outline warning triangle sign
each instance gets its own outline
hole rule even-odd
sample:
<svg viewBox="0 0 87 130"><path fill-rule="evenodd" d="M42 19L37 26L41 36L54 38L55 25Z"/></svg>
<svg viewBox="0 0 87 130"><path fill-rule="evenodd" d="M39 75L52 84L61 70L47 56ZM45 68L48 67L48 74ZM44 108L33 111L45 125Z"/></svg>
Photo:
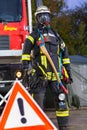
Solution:
<svg viewBox="0 0 87 130"><path fill-rule="evenodd" d="M57 130L57 129L54 125L49 119L46 115L38 105L36 102L27 91L23 85L18 81L15 81L14 85L13 85L11 93L8 99L8 101L2 114L0 122L0 130Z"/></svg>

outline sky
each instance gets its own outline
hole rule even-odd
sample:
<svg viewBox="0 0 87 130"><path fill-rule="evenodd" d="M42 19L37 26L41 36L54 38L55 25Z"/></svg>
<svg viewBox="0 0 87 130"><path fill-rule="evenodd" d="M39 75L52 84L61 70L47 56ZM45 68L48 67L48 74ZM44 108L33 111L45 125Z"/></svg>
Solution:
<svg viewBox="0 0 87 130"><path fill-rule="evenodd" d="M77 6L79 6L85 2L87 3L87 0L66 0L64 1L68 3L67 4L71 10L72 9L73 9Z"/></svg>

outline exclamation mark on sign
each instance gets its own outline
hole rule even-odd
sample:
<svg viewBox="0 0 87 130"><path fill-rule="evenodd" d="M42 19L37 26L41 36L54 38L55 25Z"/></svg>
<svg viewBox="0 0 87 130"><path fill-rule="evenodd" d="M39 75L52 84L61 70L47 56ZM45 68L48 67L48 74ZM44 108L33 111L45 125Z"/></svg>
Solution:
<svg viewBox="0 0 87 130"><path fill-rule="evenodd" d="M21 121L23 124L27 122L26 118L24 117L25 113L24 115L24 109L23 100L20 98L17 99L17 100L19 108L20 113L22 117L21 120Z"/></svg>

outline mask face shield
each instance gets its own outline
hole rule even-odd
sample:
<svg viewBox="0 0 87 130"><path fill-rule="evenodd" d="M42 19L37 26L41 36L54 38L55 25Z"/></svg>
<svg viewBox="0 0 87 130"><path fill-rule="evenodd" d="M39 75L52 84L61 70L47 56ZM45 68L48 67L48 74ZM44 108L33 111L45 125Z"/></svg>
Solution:
<svg viewBox="0 0 87 130"><path fill-rule="evenodd" d="M41 13L37 15L37 21L41 24L45 24L46 26L50 24L50 14L48 13Z"/></svg>

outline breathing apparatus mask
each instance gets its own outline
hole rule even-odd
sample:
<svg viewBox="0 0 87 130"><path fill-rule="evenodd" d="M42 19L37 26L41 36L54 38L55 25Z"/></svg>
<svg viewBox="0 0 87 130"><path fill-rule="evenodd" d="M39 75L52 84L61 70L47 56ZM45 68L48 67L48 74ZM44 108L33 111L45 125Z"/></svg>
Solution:
<svg viewBox="0 0 87 130"><path fill-rule="evenodd" d="M39 7L38 7L35 13L35 15L37 23L38 23L45 26L50 26L50 13L49 9L45 6L41 6Z"/></svg>
<svg viewBox="0 0 87 130"><path fill-rule="evenodd" d="M47 13L40 13L42 14L38 14L36 20L37 18L37 21L41 24L48 26L50 23L50 15Z"/></svg>

